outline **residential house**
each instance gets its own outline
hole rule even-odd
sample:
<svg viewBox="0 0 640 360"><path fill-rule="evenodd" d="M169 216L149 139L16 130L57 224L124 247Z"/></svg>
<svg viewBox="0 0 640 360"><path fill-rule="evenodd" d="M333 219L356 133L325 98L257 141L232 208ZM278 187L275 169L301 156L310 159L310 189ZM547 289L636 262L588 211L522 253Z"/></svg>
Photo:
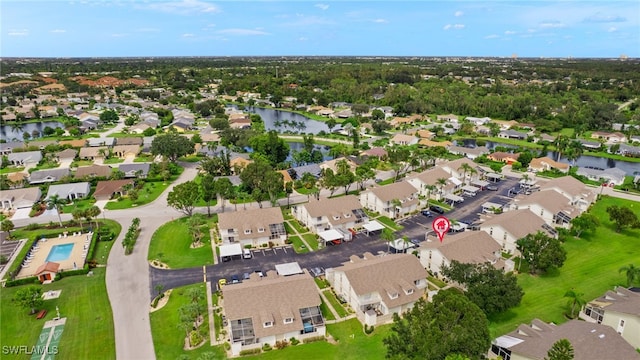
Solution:
<svg viewBox="0 0 640 360"><path fill-rule="evenodd" d="M529 195L518 195L511 204L509 208L518 210L525 209L529 209L543 220L549 226L554 227L558 226L569 227L571 220L581 214L580 209L571 205L569 200L562 196L557 191L542 191L536 192Z"/></svg>
<svg viewBox="0 0 640 360"><path fill-rule="evenodd" d="M7 158L10 163L15 166L25 166L31 164L38 164L42 159L42 155L41 151L28 151L24 152L14 152L7 154Z"/></svg>
<svg viewBox="0 0 640 360"><path fill-rule="evenodd" d="M420 129L413 131L409 132L410 135L413 135L418 137L421 139L432 139L435 137L435 133L431 132L430 130L424 129Z"/></svg>
<svg viewBox="0 0 640 360"><path fill-rule="evenodd" d="M549 142L550 143L554 143L556 139L555 137L545 133L540 133L536 139L536 142L543 141Z"/></svg>
<svg viewBox="0 0 640 360"><path fill-rule="evenodd" d="M437 119L438 122L457 122L459 121L459 117L457 115L451 114L447 114L449 115L437 115L436 119Z"/></svg>
<svg viewBox="0 0 640 360"><path fill-rule="evenodd" d="M380 147L372 147L371 149L365 150L361 152L361 155L365 156L376 157L380 159L385 159L388 155L387 151L384 148Z"/></svg>
<svg viewBox="0 0 640 360"><path fill-rule="evenodd" d="M231 159L230 160L230 164L231 168L233 171L233 173L239 175L242 171L248 164L253 163L253 160L251 160L241 156L237 156Z"/></svg>
<svg viewBox="0 0 640 360"><path fill-rule="evenodd" d="M419 139L419 138L415 137L415 136L398 133L397 132L390 140L391 143L397 145L414 145L418 143Z"/></svg>
<svg viewBox="0 0 640 360"><path fill-rule="evenodd" d="M485 170L483 169L471 160L467 158L462 158L456 160L450 161L446 163L439 165L442 169L449 173L450 177L456 178L458 180L463 183L469 183L476 180L480 179ZM466 171L463 169L467 166L473 170L469 171Z"/></svg>
<svg viewBox="0 0 640 360"><path fill-rule="evenodd" d="M389 254L381 256L375 256L367 251L362 258L355 255L351 256L349 261L338 267L326 269L326 279L332 287L339 298L347 302L355 312L358 319L364 324L372 326L391 322L394 313L401 315L412 308L416 301L424 295L427 288L427 272L421 264L417 257L411 254Z"/></svg>
<svg viewBox="0 0 640 360"><path fill-rule="evenodd" d="M113 147L112 152L113 155L122 158L134 158L139 154L141 150L140 145L117 145Z"/></svg>
<svg viewBox="0 0 640 360"><path fill-rule="evenodd" d="M287 235L284 226L284 219L281 211L279 207L274 207L270 208L263 208L243 210L232 212L224 212L219 214L218 228L220 237L224 243L240 242L243 247L249 245L255 247L271 244L272 245L283 245L287 239Z"/></svg>
<svg viewBox="0 0 640 360"><path fill-rule="evenodd" d="M427 139L420 139L418 142L419 145L427 147L438 147L438 146L446 148L450 148L453 144L449 141L434 141Z"/></svg>
<svg viewBox="0 0 640 360"><path fill-rule="evenodd" d="M591 133L591 138L600 140L610 144L623 143L627 142L626 135L620 132L609 132L599 131L595 131Z"/></svg>
<svg viewBox="0 0 640 360"><path fill-rule="evenodd" d="M39 141L31 141L27 143L27 148L30 149L34 149L45 150L46 147L52 145L57 145L57 141L51 140L43 140Z"/></svg>
<svg viewBox="0 0 640 360"><path fill-rule="evenodd" d="M570 165L566 163L558 162L548 157L542 157L533 159L532 159L528 167L529 171L536 172L544 171L557 170L564 173L568 173L569 169L570 169Z"/></svg>
<svg viewBox="0 0 640 360"><path fill-rule="evenodd" d="M62 140L57 143L61 146L68 145L72 147L73 148L78 148L85 147L87 144L87 140L83 139L79 139L81 140Z"/></svg>
<svg viewBox="0 0 640 360"><path fill-rule="evenodd" d="M406 181L419 191L420 195L427 196L439 200L447 193L452 193L456 185L450 181L449 182L450 174L440 167L434 167L409 178ZM444 179L446 183L439 183L439 179Z"/></svg>
<svg viewBox="0 0 640 360"><path fill-rule="evenodd" d="M274 348L277 341L289 341L292 337L302 341L306 338L326 335L326 326L320 309L321 301L314 280L307 272L286 276L280 276L274 271L267 271L266 276L262 277L252 274L250 278L238 284L228 285L221 288L224 299L224 315L228 323L225 329L229 335L231 346L231 353L235 356L239 356L242 350L259 349L268 344Z"/></svg>
<svg viewBox="0 0 640 360"><path fill-rule="evenodd" d="M61 199L65 198L71 201L87 197L90 192L91 187L89 182L80 182L78 183L60 184L56 184L50 185L48 191L47 195L45 199L49 199L53 196L57 195Z"/></svg>
<svg viewBox="0 0 640 360"><path fill-rule="evenodd" d="M499 152L497 151L486 156L490 160L499 162L503 162L509 165L513 164L514 162L518 161L518 157L520 156L520 153Z"/></svg>
<svg viewBox="0 0 640 360"><path fill-rule="evenodd" d="M124 173L124 178L147 178L150 168L151 163L132 163L130 164L119 164L118 170Z"/></svg>
<svg viewBox="0 0 640 360"><path fill-rule="evenodd" d="M29 184L39 184L49 182L54 182L59 181L66 177L70 176L70 172L69 168L61 168L57 169L40 170L32 172L29 176Z"/></svg>
<svg viewBox="0 0 640 360"><path fill-rule="evenodd" d="M27 208L31 208L33 204L39 201L41 197L41 191L39 187L31 187L27 188L4 190L0 192L0 206L2 210L7 210Z"/></svg>
<svg viewBox="0 0 640 360"><path fill-rule="evenodd" d="M550 229L543 219L539 217L529 209L522 209L509 211L499 214L487 219L479 225L481 231L488 233L491 237L501 245L503 250L510 253L517 253L516 241L531 233L535 233L538 231L544 231L548 232L554 229Z"/></svg>
<svg viewBox="0 0 640 360"><path fill-rule="evenodd" d="M24 142L20 141L11 141L4 143L0 143L0 155L7 155L13 152L14 150L18 149L23 150L21 149L26 149L26 146Z"/></svg>
<svg viewBox="0 0 640 360"><path fill-rule="evenodd" d="M419 254L420 264L436 276L439 276L444 268L450 266L453 260L463 263L478 264L489 262L497 268L509 271L513 271L513 261L510 262L508 266L502 258L501 253L502 246L493 238L484 231L465 231L446 236L446 241L439 241L436 237L429 236L425 242L420 243L419 249Z"/></svg>
<svg viewBox="0 0 640 360"><path fill-rule="evenodd" d="M522 324L515 330L497 338L492 342L491 352L497 356L501 356L504 360L539 360L546 359L548 352L556 342L562 339L568 340L573 348L574 359L583 360L622 359L628 360L640 359L640 354L613 329L607 326L578 320L571 320L560 325L548 324L538 319L534 319L530 325Z"/></svg>
<svg viewBox="0 0 640 360"><path fill-rule="evenodd" d="M73 161L76 157L78 154L78 150L77 150L70 148L57 152L55 155L59 162L64 161Z"/></svg>
<svg viewBox="0 0 640 360"><path fill-rule="evenodd" d="M613 291L607 291L606 294L592 301L588 302L580 314L580 318L588 322L602 324L610 327L623 337L629 344L635 348L640 348L640 292L635 292L620 286L616 286Z"/></svg>
<svg viewBox="0 0 640 360"><path fill-rule="evenodd" d="M99 147L86 147L80 148L78 157L81 159L90 160L94 161L98 159L103 159L109 156L110 152L109 148L105 146L101 146Z"/></svg>
<svg viewBox="0 0 640 360"><path fill-rule="evenodd" d="M126 145L129 146L135 145L140 147L143 143L143 141L142 137L122 137L120 138L116 138L116 140L115 145L120 146Z"/></svg>
<svg viewBox="0 0 640 360"><path fill-rule="evenodd" d="M360 227L366 222L368 222L368 218L356 196L352 195L330 198L320 198L320 200L311 199L308 203L292 206L292 215L309 229L312 233L316 234L326 230L335 229L346 230Z"/></svg>
<svg viewBox="0 0 640 360"><path fill-rule="evenodd" d="M590 141L582 139L577 139L577 141L581 143L582 147L586 149L597 150L601 148L602 146L602 144L600 142L596 141Z"/></svg>
<svg viewBox="0 0 640 360"><path fill-rule="evenodd" d="M370 188L360 194L360 202L363 207L389 217L393 219L405 216L412 212L416 211L419 204L419 197L418 199L419 190L407 181L402 181L387 185Z"/></svg>
<svg viewBox="0 0 640 360"><path fill-rule="evenodd" d="M640 157L640 146L633 146L624 144L620 144L620 146L617 152L616 153L623 156L636 157Z"/></svg>
<svg viewBox="0 0 640 360"><path fill-rule="evenodd" d="M553 179L540 186L540 191L550 190L554 190L558 192L568 199L571 205L583 211L587 210L590 205L596 200L596 193L594 189L587 186L583 183L571 176L565 176Z"/></svg>
<svg viewBox="0 0 640 360"><path fill-rule="evenodd" d="M463 156L472 160L473 160L483 155L489 154L490 150L486 146L482 146L471 148L467 147L455 146L450 146L448 149L450 153Z"/></svg>
<svg viewBox="0 0 640 360"><path fill-rule="evenodd" d="M142 122L141 122L130 127L129 130L130 133L141 134L143 134L147 129L152 128L149 124Z"/></svg>
<svg viewBox="0 0 640 360"><path fill-rule="evenodd" d="M115 144L115 138L109 137L102 137L98 138L88 138L87 141L89 147L100 147L104 146L111 147Z"/></svg>
<svg viewBox="0 0 640 360"><path fill-rule="evenodd" d="M330 169L335 173L339 172L338 171L338 163L344 160L347 164L351 172L355 172L355 171L358 166L352 159L343 157L340 157L335 159L329 160L323 162L319 165L322 170L329 169Z"/></svg>
<svg viewBox="0 0 640 360"><path fill-rule="evenodd" d="M498 138L510 139L525 140L529 136L525 133L514 130L503 130L498 133Z"/></svg>
<svg viewBox="0 0 640 360"><path fill-rule="evenodd" d="M621 185L624 183L626 172L620 169L616 168L609 168L604 170L579 167L576 174L581 176L585 176L587 179L595 181L604 181L607 185L611 186L616 185Z"/></svg>
<svg viewBox="0 0 640 360"><path fill-rule="evenodd" d="M121 179L123 180L118 180L98 181L93 196L97 200L109 200L118 195L122 196L126 194L127 187L134 185L134 179Z"/></svg>
<svg viewBox="0 0 640 360"><path fill-rule="evenodd" d="M7 174L7 179L9 182L10 188L22 188L27 182L29 175L28 173L22 172L13 172Z"/></svg>
<svg viewBox="0 0 640 360"><path fill-rule="evenodd" d="M476 117L466 117L465 120L470 122L477 126L480 126L488 124L488 123L493 121L491 118L487 117L480 118Z"/></svg>
<svg viewBox="0 0 640 360"><path fill-rule="evenodd" d="M113 169L109 166L105 165L98 165L94 164L89 166L78 167L73 178L80 179L99 177L106 177L104 178L110 177Z"/></svg>
<svg viewBox="0 0 640 360"><path fill-rule="evenodd" d="M497 124L500 128L502 130L507 130L513 128L511 127L516 127L520 124L517 121L513 120L508 121L502 120L493 120L490 122Z"/></svg>
<svg viewBox="0 0 640 360"><path fill-rule="evenodd" d="M292 168L288 170L291 176L294 180L301 179L306 172L312 175L316 178L319 178L322 170L319 165L314 163L315 164L309 164Z"/></svg>

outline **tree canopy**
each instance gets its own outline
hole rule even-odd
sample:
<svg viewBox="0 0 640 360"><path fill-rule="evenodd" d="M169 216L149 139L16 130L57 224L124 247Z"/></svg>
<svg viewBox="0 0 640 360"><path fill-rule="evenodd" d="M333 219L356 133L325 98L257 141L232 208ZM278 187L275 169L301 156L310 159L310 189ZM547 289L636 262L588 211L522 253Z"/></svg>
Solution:
<svg viewBox="0 0 640 360"><path fill-rule="evenodd" d="M640 228L640 222L636 214L632 210L627 207L621 206L614 205L607 207L606 211L609 215L611 221L615 223L616 227L616 232L621 232L624 228L629 227L636 228Z"/></svg>
<svg viewBox="0 0 640 360"><path fill-rule="evenodd" d="M285 161L289 154L290 148L288 144L283 139L279 138L277 132L272 130L265 134L257 135L253 137L249 140L250 145L256 153L263 155L273 167Z"/></svg>
<svg viewBox="0 0 640 360"><path fill-rule="evenodd" d="M179 157L188 155L194 153L195 149L195 145L192 141L185 137L177 134L170 134L159 135L154 138L151 145L151 152L154 156L161 155L168 159L170 161L175 162Z"/></svg>
<svg viewBox="0 0 640 360"><path fill-rule="evenodd" d="M466 288L465 295L488 315L504 311L519 304L524 294L522 288L518 285L516 277L511 273L506 273L493 267L490 263L476 264L466 264L453 260L450 266L444 268L442 272L444 276L462 285Z"/></svg>
<svg viewBox="0 0 640 360"><path fill-rule="evenodd" d="M383 341L387 348L386 357L390 359L444 359L450 354L456 354L478 360L490 347L490 337L487 318L482 310L456 289L440 290L431 303L427 302L422 298L415 303L414 307L401 317L395 314L390 335Z"/></svg>
<svg viewBox="0 0 640 360"><path fill-rule="evenodd" d="M557 268L561 267L566 259L567 254L565 250L558 239L552 238L540 231L534 234L529 234L516 241L517 249L521 252L522 256L529 264L530 273L544 272L552 268Z"/></svg>
<svg viewBox="0 0 640 360"><path fill-rule="evenodd" d="M29 309L31 314L35 313L38 307L42 305L44 301L42 298L42 288L37 286L30 286L23 288L19 289L16 293L14 299L20 306L26 309Z"/></svg>
<svg viewBox="0 0 640 360"><path fill-rule="evenodd" d="M182 212L187 216L191 216L196 203L201 197L200 189L198 185L195 181L190 181L176 185L171 192L168 193L167 201L168 205Z"/></svg>

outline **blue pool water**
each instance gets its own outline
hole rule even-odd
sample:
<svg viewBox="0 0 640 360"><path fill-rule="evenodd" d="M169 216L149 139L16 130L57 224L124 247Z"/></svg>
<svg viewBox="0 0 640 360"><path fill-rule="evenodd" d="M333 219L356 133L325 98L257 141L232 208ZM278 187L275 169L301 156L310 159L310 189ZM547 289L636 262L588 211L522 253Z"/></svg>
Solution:
<svg viewBox="0 0 640 360"><path fill-rule="evenodd" d="M46 259L47 262L52 261L52 262L65 260L68 259L74 246L73 242L68 244L54 245L51 249Z"/></svg>

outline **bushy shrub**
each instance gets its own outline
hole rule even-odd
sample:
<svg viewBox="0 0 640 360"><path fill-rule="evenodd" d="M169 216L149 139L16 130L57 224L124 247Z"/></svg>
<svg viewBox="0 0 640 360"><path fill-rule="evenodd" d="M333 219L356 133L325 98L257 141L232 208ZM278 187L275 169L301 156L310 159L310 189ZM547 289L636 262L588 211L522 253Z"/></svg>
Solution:
<svg viewBox="0 0 640 360"><path fill-rule="evenodd" d="M262 348L262 350L266 352L267 351L271 351L272 349L272 347L267 343L265 343Z"/></svg>
<svg viewBox="0 0 640 360"><path fill-rule="evenodd" d="M262 349L258 348L254 348L256 349L251 349L241 350L239 354L240 356L251 355L257 354L262 352Z"/></svg>
<svg viewBox="0 0 640 360"><path fill-rule="evenodd" d="M278 349L282 349L286 348L289 344L290 343L286 340L281 340L283 341L276 341L275 348Z"/></svg>
<svg viewBox="0 0 640 360"><path fill-rule="evenodd" d="M302 342L306 344L309 343L321 341L325 341L326 340L324 336L317 336L313 337L305 338Z"/></svg>
<svg viewBox="0 0 640 360"><path fill-rule="evenodd" d="M290 337L290 342L292 346L295 346L299 344L300 342L297 338L293 337L291 339Z"/></svg>

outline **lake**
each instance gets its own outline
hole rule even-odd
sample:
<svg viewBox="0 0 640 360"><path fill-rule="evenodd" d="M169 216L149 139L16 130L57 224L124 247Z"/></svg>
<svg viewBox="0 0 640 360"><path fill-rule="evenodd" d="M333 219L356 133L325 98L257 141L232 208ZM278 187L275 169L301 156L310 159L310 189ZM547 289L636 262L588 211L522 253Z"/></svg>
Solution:
<svg viewBox="0 0 640 360"><path fill-rule="evenodd" d="M19 127L15 125L4 125L0 126L0 132L1 138L7 141L14 141L12 140L20 141L24 140L23 134L28 132L31 136L34 130L39 131L39 136L37 137L42 137L42 133L45 127L58 128L64 128L63 124L59 122L55 121L41 121L43 122L19 124Z"/></svg>
<svg viewBox="0 0 640 360"><path fill-rule="evenodd" d="M298 133L317 134L322 131L328 132L329 130L328 126L323 122L311 119L303 115L297 113L286 111L260 107L246 106L244 111L260 115L265 125L265 130L274 130L281 133L284 132ZM234 105L230 105L233 109L238 109L238 106Z"/></svg>
<svg viewBox="0 0 640 360"><path fill-rule="evenodd" d="M563 156L560 159L561 162L568 163L580 167L589 167L602 169L613 168L617 168L624 171L629 176L639 175L640 171L640 163L636 163L627 161L604 158L587 155L583 155L576 159L574 163ZM517 146L509 144L487 141L485 146L490 149L493 149L498 146L509 148L517 148ZM454 141L454 143L461 146L474 147L476 144L475 139L465 139L461 141ZM558 159L558 153L554 151L549 151L546 155L550 158L557 161Z"/></svg>

